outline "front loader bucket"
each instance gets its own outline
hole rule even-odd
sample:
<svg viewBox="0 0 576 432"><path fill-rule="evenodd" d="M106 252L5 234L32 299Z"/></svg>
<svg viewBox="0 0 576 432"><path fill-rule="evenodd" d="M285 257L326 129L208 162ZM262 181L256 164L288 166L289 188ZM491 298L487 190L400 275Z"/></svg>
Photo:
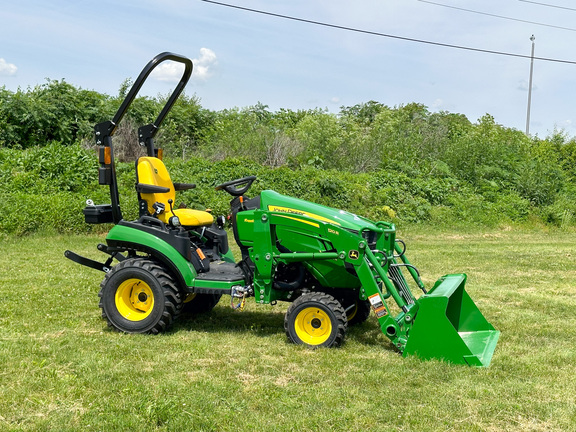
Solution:
<svg viewBox="0 0 576 432"><path fill-rule="evenodd" d="M452 363L486 367L489 365L500 334L485 318L465 290L466 274L453 274L445 276L438 280L432 289L417 300L419 307L409 334L403 356L412 355L425 359L443 359Z"/></svg>

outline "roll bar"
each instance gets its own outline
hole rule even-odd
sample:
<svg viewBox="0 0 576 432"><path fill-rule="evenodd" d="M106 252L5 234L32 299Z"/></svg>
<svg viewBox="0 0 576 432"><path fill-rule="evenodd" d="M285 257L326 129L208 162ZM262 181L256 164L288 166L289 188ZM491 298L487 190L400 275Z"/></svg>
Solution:
<svg viewBox="0 0 576 432"><path fill-rule="evenodd" d="M118 125L131 105L147 78L154 69L163 62L170 60L184 64L185 68L182 77L155 121L138 129L138 138L140 145L146 146L148 156L156 156L153 139L166 116L184 89L192 73L193 65L191 60L183 56L168 52L163 52L154 57L144 68L137 78L112 120L97 124L94 128L96 143L100 148L99 184L110 185L112 211L114 223L118 223L122 218L119 202L119 196L116 178L112 137L116 131Z"/></svg>

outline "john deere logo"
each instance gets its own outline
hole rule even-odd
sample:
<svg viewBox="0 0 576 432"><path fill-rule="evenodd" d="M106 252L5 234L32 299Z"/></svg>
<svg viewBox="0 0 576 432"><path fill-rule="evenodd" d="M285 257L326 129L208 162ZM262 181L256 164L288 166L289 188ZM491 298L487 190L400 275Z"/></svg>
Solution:
<svg viewBox="0 0 576 432"><path fill-rule="evenodd" d="M353 260L357 260L359 257L359 252L356 250L350 250L349 253L349 258Z"/></svg>

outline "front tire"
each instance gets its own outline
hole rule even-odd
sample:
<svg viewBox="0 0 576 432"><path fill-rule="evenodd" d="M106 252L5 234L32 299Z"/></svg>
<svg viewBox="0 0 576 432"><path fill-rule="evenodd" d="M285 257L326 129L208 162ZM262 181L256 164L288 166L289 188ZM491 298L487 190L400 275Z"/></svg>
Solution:
<svg viewBox="0 0 576 432"><path fill-rule="evenodd" d="M303 344L312 348L323 347L333 347L341 345L344 339L347 328L347 321L345 312L340 303L333 296L323 293L310 293L297 298L290 306L286 312L284 324L285 330L289 340L297 344Z"/></svg>
<svg viewBox="0 0 576 432"><path fill-rule="evenodd" d="M180 313L182 306L182 297L174 280L167 270L158 263L148 259L136 258L122 261L107 274L101 284L101 289L99 293L100 301L99 305L102 310L102 317L107 320L108 325L119 331L127 333L148 333L155 334L167 330Z"/></svg>

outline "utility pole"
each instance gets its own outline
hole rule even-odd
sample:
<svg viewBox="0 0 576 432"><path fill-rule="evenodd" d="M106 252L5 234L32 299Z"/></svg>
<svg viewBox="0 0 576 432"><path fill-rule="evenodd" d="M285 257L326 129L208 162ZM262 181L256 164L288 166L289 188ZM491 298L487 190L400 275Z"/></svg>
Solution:
<svg viewBox="0 0 576 432"><path fill-rule="evenodd" d="M526 135L529 135L530 118L531 102L533 75L534 52L535 46L535 37L533 34L530 38L532 43L531 52L531 56L530 71L529 80L528 99L527 108L526 131Z"/></svg>

